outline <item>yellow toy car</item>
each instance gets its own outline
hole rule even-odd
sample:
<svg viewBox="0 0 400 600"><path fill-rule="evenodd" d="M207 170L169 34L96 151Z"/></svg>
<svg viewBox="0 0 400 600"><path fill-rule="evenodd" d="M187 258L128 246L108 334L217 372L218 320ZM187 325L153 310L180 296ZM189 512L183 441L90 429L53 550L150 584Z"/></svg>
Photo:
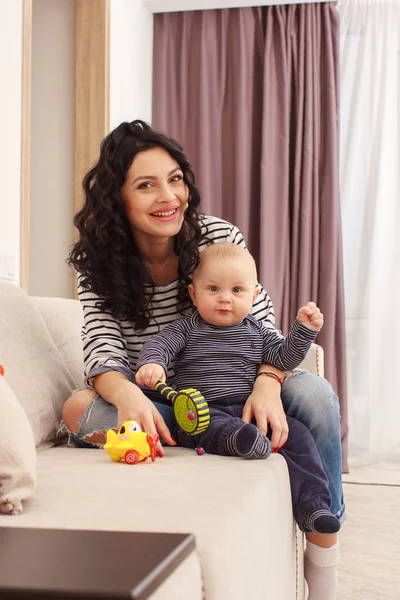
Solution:
<svg viewBox="0 0 400 600"><path fill-rule="evenodd" d="M159 440L159 435L142 432L140 427L136 421L130 420L122 424L117 433L113 430L108 430L104 449L115 463L123 460L128 464L134 464L144 461L150 456L153 463L157 456L162 456L156 452L156 446Z"/></svg>

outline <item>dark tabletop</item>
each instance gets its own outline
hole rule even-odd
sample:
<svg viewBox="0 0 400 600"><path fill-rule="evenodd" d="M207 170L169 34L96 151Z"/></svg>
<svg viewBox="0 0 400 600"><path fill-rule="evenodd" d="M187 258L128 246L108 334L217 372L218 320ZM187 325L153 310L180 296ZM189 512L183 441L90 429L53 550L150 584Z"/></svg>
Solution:
<svg viewBox="0 0 400 600"><path fill-rule="evenodd" d="M127 599L146 600L157 588L195 548L194 536L190 534L68 530L17 528L0 527L0 599L28 598L38 600L62 599L85 600L98 598L108 600Z"/></svg>

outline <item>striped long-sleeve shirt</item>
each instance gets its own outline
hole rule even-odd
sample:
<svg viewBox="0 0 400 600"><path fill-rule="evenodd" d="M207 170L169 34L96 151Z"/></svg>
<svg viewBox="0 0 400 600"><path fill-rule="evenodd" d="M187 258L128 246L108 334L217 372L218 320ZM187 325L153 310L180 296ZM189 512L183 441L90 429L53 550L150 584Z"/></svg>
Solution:
<svg viewBox="0 0 400 600"><path fill-rule="evenodd" d="M302 361L318 333L303 326L297 319L293 324L287 337L283 337L250 315L238 324L229 326L216 326L206 323L195 309L192 315L177 320L147 342L140 353L137 368L147 363L155 363L161 365L166 373L170 364L174 364L177 389L194 388L200 390L207 401L215 401L243 395L244 400L250 395L260 363L270 364L284 371L295 369Z"/></svg>
<svg viewBox="0 0 400 600"><path fill-rule="evenodd" d="M138 332L130 321L114 319L108 311L102 311L96 305L99 300L98 296L79 285L78 294L83 308L84 320L82 331L83 350L85 367L86 382L89 386L93 377L103 372L115 370L123 373L131 379L137 368L137 362L140 351L144 343L169 324L182 317L177 308L178 281L174 280L165 285L155 286L154 293L151 303L152 316L148 327ZM243 237L239 229L231 224L221 219L210 216L202 217L201 225L206 238L200 244L200 251L211 242L230 242L246 247ZM263 288L259 285L260 293L253 306L252 313L256 319L262 320L267 327L274 329L274 314L272 302ZM174 373L172 365L168 372L168 382L174 386ZM151 290L149 285L149 295Z"/></svg>

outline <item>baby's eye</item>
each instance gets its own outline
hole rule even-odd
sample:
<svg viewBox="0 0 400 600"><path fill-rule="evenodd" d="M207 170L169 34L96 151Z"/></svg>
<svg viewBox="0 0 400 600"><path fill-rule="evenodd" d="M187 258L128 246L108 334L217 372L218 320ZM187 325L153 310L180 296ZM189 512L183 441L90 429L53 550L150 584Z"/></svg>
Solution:
<svg viewBox="0 0 400 600"><path fill-rule="evenodd" d="M218 290L217 286L213 285L209 285L211 286L208 286L209 291L214 292L216 292Z"/></svg>
<svg viewBox="0 0 400 600"><path fill-rule="evenodd" d="M233 288L233 292L235 293L239 293L244 290L242 289L244 288L242 288L238 286L237 286Z"/></svg>

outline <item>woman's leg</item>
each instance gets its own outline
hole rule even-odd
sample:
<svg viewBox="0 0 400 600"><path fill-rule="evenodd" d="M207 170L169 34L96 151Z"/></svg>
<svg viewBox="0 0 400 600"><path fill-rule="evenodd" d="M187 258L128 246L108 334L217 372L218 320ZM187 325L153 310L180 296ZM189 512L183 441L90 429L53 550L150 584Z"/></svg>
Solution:
<svg viewBox="0 0 400 600"><path fill-rule="evenodd" d="M63 408L63 420L70 435L70 439L73 444L79 447L94 447L105 444L105 434L108 429L117 429L117 410L115 406L107 402L99 395L94 391L90 389L76 391L66 402ZM150 398L161 415L170 431L174 431L175 423L172 407L169 405L155 401L149 393Z"/></svg>
<svg viewBox="0 0 400 600"><path fill-rule="evenodd" d="M340 421L339 401L330 384L324 379L307 372L303 372L290 377L283 383L281 395L285 412L290 416L303 423L311 432L315 440L328 481L332 500L331 510L342 523L345 518L345 507L343 499ZM337 566L339 559L339 547L336 534L323 535L312 532L306 534L307 542L304 561L305 569L305 576L309 590L309 600L332 600L336 598L337 582Z"/></svg>
<svg viewBox="0 0 400 600"><path fill-rule="evenodd" d="M289 433L286 445L278 451L286 460L289 472L294 517L302 531L312 531L321 534L331 534L337 532L340 527L339 520L331 513L331 497L328 487L328 482L314 439L306 426L298 420L288 417Z"/></svg>
<svg viewBox="0 0 400 600"><path fill-rule="evenodd" d="M307 372L301 372L290 377L283 383L281 395L284 408L287 415L303 423L310 431L315 441L329 484L329 488L332 498L331 512L336 515L342 523L345 518L345 507L343 497L340 422L339 401L331 386L325 379Z"/></svg>
<svg viewBox="0 0 400 600"><path fill-rule="evenodd" d="M69 435L69 439L70 443L78 447L96 447L96 444L105 444L105 437L103 433L98 433L94 432L93 435L89 435L81 434L80 422L83 416L87 412L89 405L91 405L96 395L96 392L88 388L74 392L68 399L63 406L62 413L62 420L60 430L64 432L67 431Z"/></svg>

